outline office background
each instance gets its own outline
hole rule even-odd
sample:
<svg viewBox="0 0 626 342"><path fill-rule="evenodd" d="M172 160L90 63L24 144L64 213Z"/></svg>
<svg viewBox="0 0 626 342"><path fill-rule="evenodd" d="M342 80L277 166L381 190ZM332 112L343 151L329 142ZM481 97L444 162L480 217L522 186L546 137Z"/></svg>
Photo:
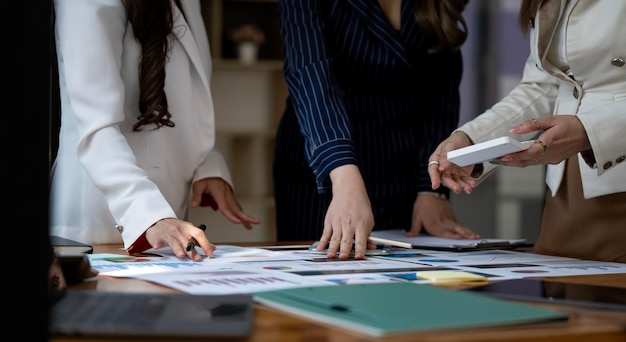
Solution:
<svg viewBox="0 0 626 342"><path fill-rule="evenodd" d="M273 131L283 109L283 102L286 95L279 63L261 49L258 63L253 66L243 66L231 63L235 57L225 33L247 20L255 22L268 31L275 29L266 21L272 9L246 7L242 4L234 5L228 1L205 1L205 5L211 3L210 13L206 13L214 59L213 89L218 129L218 148L225 154L234 176L236 190L243 206L251 213L262 220L262 224L249 232L229 223L218 214L199 209L191 209L190 217L191 222L216 222L220 229L210 229L210 237L213 242L264 241L274 240L274 226L271 171ZM461 124L483 111L511 90L521 78L522 68L529 51L527 37L522 34L516 22L521 0L470 0L465 13L469 28L468 42L463 46L464 62L464 74L461 87ZM524 169L502 168L484 182L471 194L452 195L450 200L455 214L461 223L487 237L506 238L526 238L534 242L538 235L545 192L544 167L530 167ZM252 16L249 12L264 13L262 18ZM216 2L224 6L216 6Z"/></svg>
<svg viewBox="0 0 626 342"><path fill-rule="evenodd" d="M245 210L263 221L250 232L231 223L212 210L191 208L188 219L193 222L207 224L209 237L213 243L273 241L275 235L271 169L274 131L281 114L287 91L283 81L280 57L282 46L277 30L276 1L201 0L213 57L212 87L218 132L217 147L224 155L230 167L238 197ZM464 71L461 87L461 123L466 122L489 107L512 89L521 78L522 68L529 50L527 37L522 34L517 23L517 16L521 0L470 0L465 15L469 29L468 41L463 45ZM534 242L538 235L545 192L544 166L524 168L501 168L470 194L452 195L450 199L455 214L460 222L486 237L503 238L525 238ZM231 30L247 23L255 23L265 31L267 40L260 48L257 63L245 65L237 61L235 45L227 36ZM54 86L51 109L51 126L52 136L50 158L54 157L56 145L54 137L58 124L58 104L54 100Z"/></svg>
<svg viewBox="0 0 626 342"><path fill-rule="evenodd" d="M521 0L502 0L498 1L480 0L470 0L465 16L469 25L469 38L463 49L465 63L464 78L461 87L461 124L482 112L508 93L520 80L524 63L529 53L528 38L520 30L517 18ZM470 195L452 195L451 202L455 213L460 221L485 236L504 238L525 238L535 242L539 232L546 188L544 180L545 166L522 168L501 168L484 182Z"/></svg>

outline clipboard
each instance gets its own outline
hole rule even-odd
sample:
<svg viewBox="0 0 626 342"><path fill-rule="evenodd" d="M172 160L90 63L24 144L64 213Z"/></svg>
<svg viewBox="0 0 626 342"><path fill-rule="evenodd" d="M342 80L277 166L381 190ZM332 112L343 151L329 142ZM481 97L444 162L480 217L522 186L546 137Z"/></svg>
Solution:
<svg viewBox="0 0 626 342"><path fill-rule="evenodd" d="M534 246L525 239L483 239L477 240L440 238L424 234L414 237L406 237L406 230L400 229L393 230L373 231L370 235L369 240L379 245L400 247L410 249L417 249L432 250L461 252L487 250L528 248Z"/></svg>

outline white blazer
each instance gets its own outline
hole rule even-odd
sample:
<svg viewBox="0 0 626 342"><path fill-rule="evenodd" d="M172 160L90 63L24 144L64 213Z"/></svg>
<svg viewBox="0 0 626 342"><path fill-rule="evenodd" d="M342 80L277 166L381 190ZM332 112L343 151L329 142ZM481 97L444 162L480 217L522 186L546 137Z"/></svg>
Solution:
<svg viewBox="0 0 626 342"><path fill-rule="evenodd" d="M213 105L210 89L211 63L209 48L199 2L195 0L181 0L186 19L172 2L175 30L179 39L170 40L171 47L166 67L165 89L174 127L163 127L157 130L146 127L140 132L132 132L132 126L138 118L138 72L141 48L135 39L121 0L54 0L56 20L55 33L58 61L62 119L58 154L51 172L50 211L50 233L94 244L123 242L126 249L149 227L162 218L174 217L182 219L186 217L192 182L208 177L222 177L232 186L230 174L222 156L214 150L215 131Z"/></svg>
<svg viewBox="0 0 626 342"><path fill-rule="evenodd" d="M487 111L458 129L465 132L476 143L511 134L508 130L523 121L548 115L576 114L587 132L595 158L578 154L584 197L589 198L626 191L626 101L626 0L573 0L573 9L567 20L565 52L573 74L573 80L546 59L559 17L564 13L567 0L552 0L538 12L530 33L531 52L526 62L521 83L509 94ZM565 162L547 166L546 182L554 197L562 181ZM495 167L485 162L483 177L488 176ZM521 139L528 139L532 135L525 135Z"/></svg>

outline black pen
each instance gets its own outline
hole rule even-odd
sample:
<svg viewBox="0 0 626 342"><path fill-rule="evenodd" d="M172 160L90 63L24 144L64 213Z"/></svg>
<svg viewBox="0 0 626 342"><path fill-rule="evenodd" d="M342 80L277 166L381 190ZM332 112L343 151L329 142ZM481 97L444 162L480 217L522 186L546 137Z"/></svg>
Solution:
<svg viewBox="0 0 626 342"><path fill-rule="evenodd" d="M191 237L187 245L186 250L188 252L192 250L198 244L197 240L193 237ZM203 231L207 230L206 229L206 225L202 224L201 224L197 227Z"/></svg>

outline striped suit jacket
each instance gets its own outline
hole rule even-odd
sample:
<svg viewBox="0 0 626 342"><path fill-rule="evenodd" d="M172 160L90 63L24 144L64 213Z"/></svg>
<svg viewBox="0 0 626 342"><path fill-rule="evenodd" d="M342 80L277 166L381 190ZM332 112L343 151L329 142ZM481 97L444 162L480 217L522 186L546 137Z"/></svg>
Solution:
<svg viewBox="0 0 626 342"><path fill-rule="evenodd" d="M285 112L278 129L274 164L275 182L296 181L307 175L320 195L330 189L329 173L336 167L347 164L357 164L363 175L372 205L378 200L393 200L399 198L408 198L410 208L418 191L432 191L427 171L427 158L437 145L457 127L459 116L459 87L462 71L462 59L459 51L434 54L426 53L429 43L415 21L413 11L414 0L402 0L402 26L398 31L393 28L376 0L288 0L279 2L280 29L285 44L284 75L289 91Z"/></svg>

